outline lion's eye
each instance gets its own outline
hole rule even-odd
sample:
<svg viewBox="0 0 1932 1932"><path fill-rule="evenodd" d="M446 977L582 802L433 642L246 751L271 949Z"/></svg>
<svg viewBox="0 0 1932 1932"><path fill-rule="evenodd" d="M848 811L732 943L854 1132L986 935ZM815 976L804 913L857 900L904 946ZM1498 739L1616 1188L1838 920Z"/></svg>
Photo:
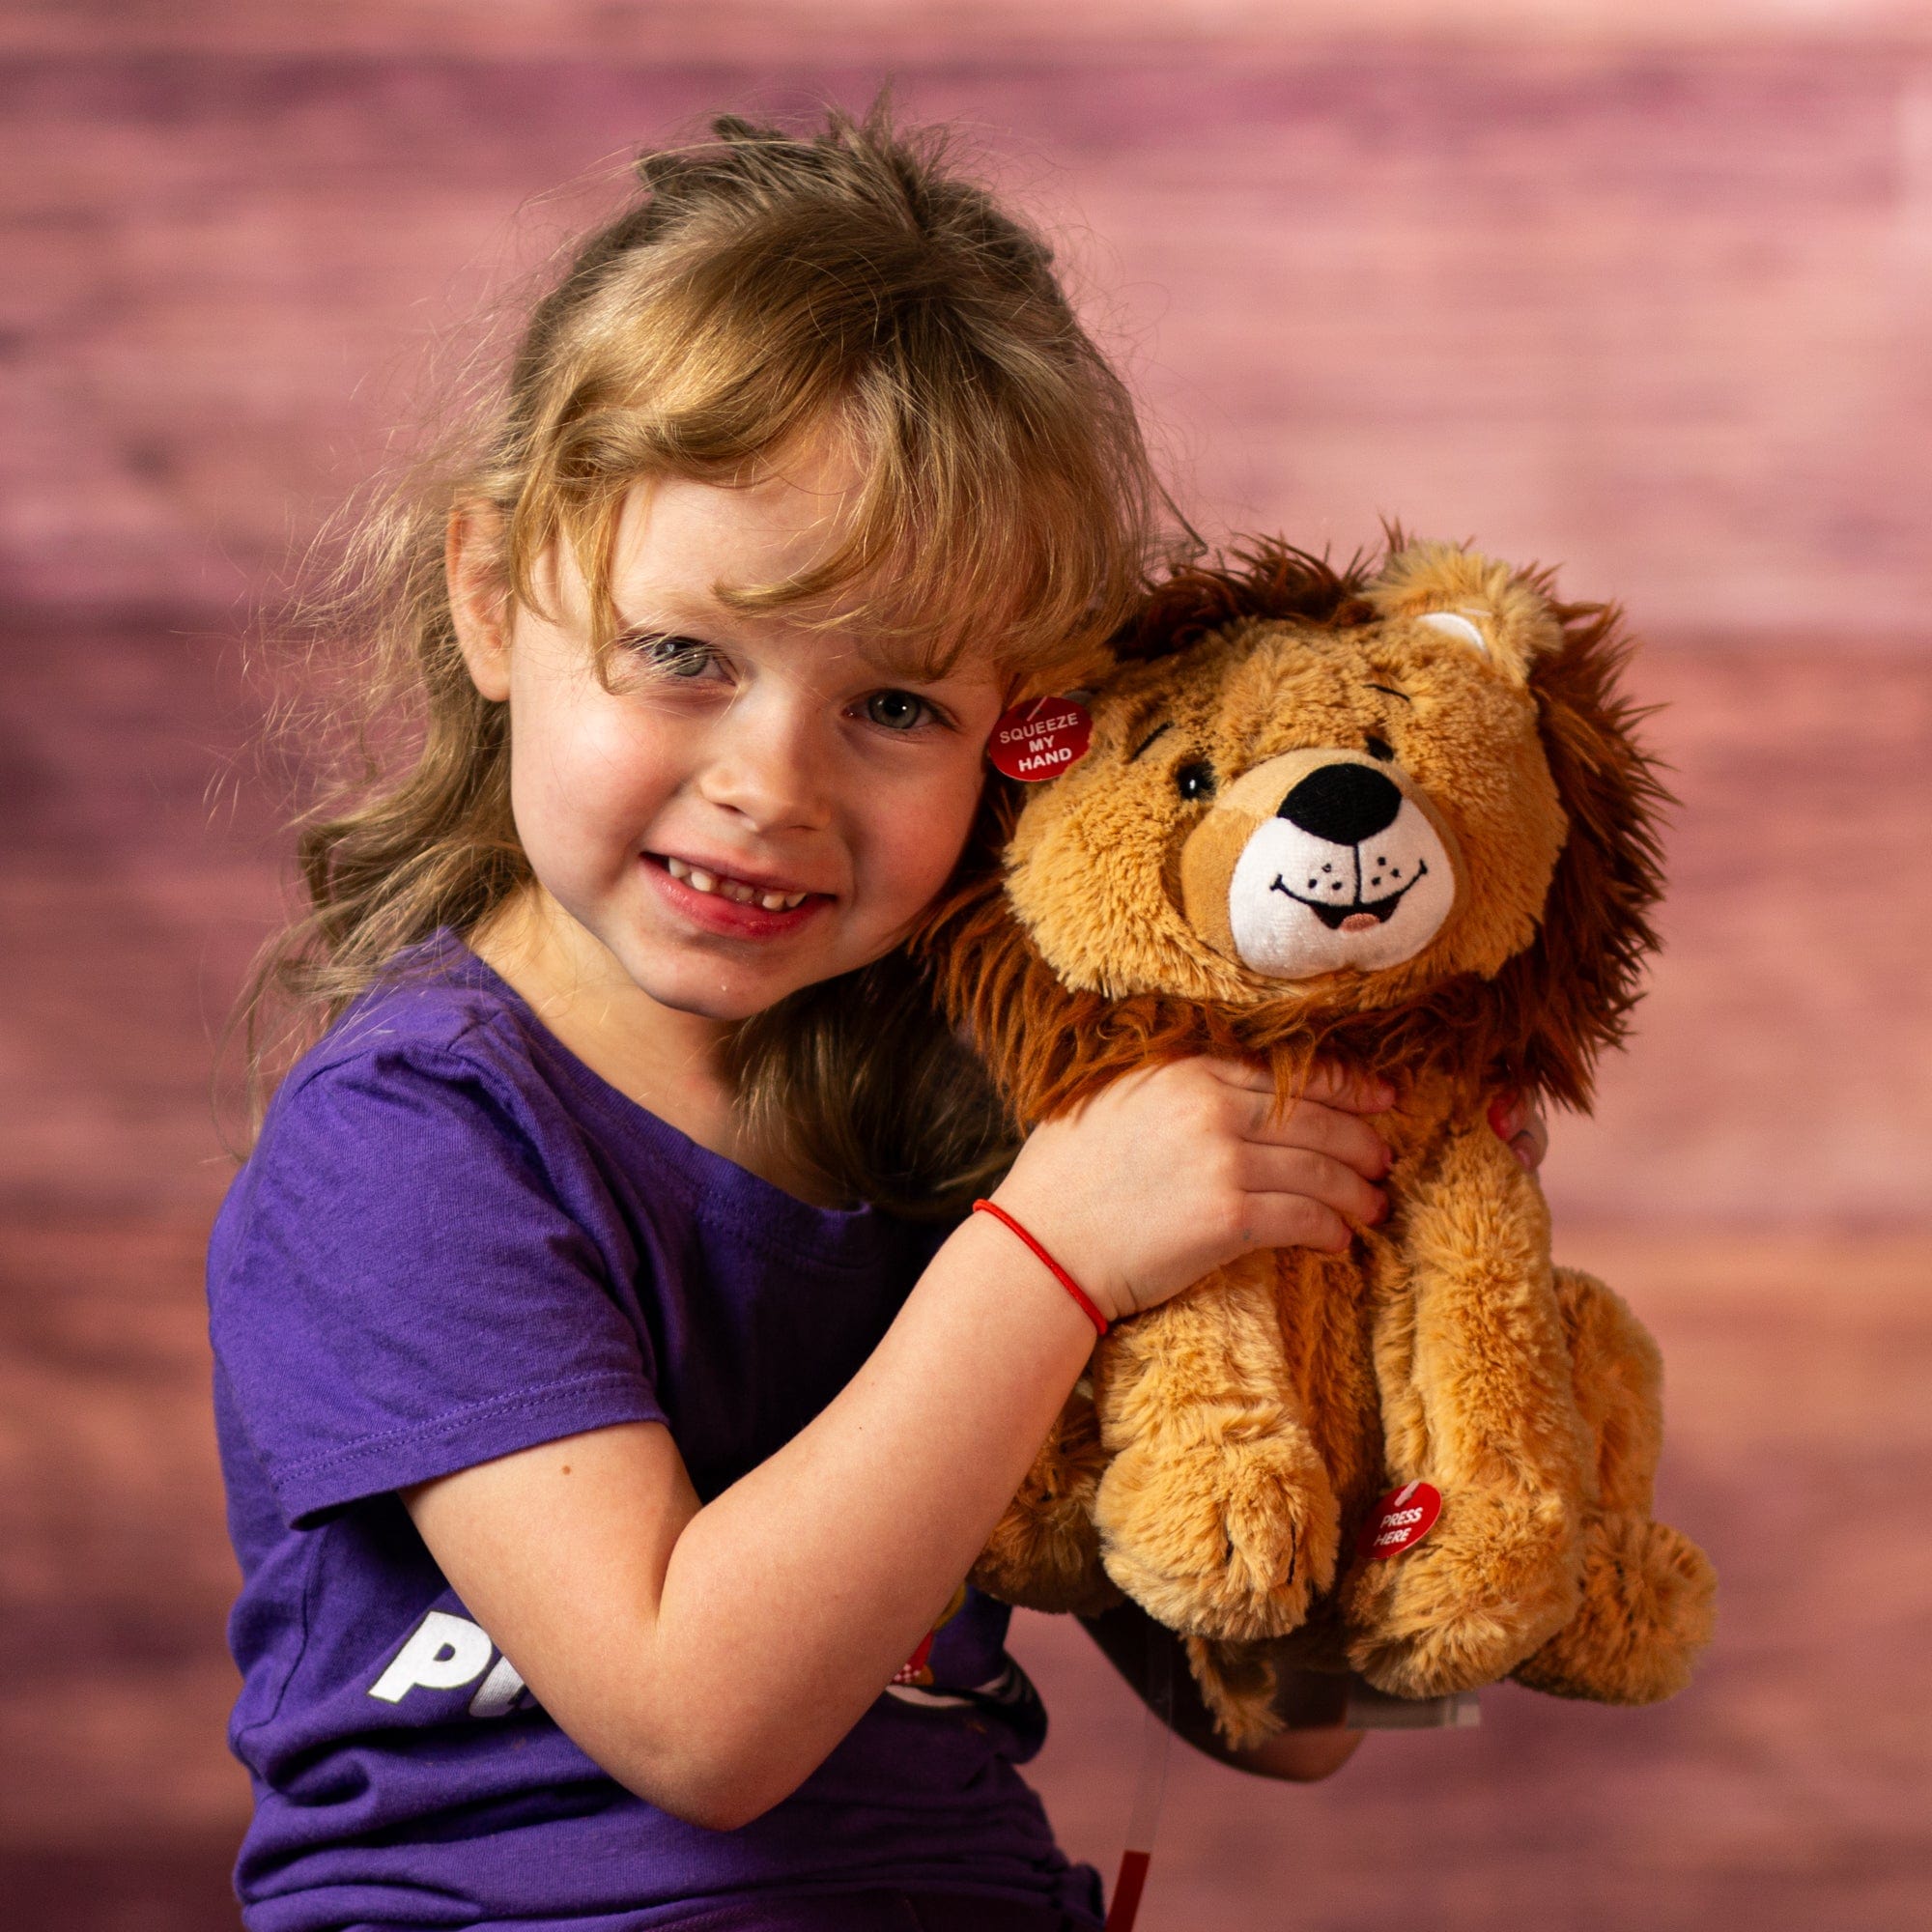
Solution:
<svg viewBox="0 0 1932 1932"><path fill-rule="evenodd" d="M1181 797L1190 801L1212 796L1217 784L1212 765L1205 761L1193 761L1179 767L1175 776L1177 787Z"/></svg>
<svg viewBox="0 0 1932 1932"><path fill-rule="evenodd" d="M1391 761L1395 755L1392 748L1385 739L1376 734L1370 734L1365 737L1364 748L1374 757L1382 761Z"/></svg>

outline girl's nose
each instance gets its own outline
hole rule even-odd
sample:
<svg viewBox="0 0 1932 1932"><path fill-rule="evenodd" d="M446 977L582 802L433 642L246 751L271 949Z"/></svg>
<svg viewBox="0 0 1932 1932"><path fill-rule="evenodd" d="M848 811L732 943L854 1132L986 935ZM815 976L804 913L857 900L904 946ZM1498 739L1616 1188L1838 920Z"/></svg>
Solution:
<svg viewBox="0 0 1932 1932"><path fill-rule="evenodd" d="M744 818L756 833L821 828L831 819L827 785L833 748L822 742L814 720L804 714L805 706L786 705L733 707L718 724L697 781L699 793L708 802Z"/></svg>

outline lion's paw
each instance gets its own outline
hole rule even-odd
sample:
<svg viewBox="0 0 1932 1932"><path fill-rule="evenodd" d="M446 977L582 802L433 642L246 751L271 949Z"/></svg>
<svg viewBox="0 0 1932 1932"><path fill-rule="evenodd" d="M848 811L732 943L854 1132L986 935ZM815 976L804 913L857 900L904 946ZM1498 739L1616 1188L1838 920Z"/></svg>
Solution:
<svg viewBox="0 0 1932 1932"><path fill-rule="evenodd" d="M1138 1442L1115 1457L1101 1482L1094 1506L1107 1575L1157 1621L1192 1635L1249 1641L1286 1634L1302 1622L1312 1594L1332 1581L1338 1531L1338 1507L1321 1463L1304 1435L1230 1439L1207 1438L1181 1445L1156 1439Z"/></svg>

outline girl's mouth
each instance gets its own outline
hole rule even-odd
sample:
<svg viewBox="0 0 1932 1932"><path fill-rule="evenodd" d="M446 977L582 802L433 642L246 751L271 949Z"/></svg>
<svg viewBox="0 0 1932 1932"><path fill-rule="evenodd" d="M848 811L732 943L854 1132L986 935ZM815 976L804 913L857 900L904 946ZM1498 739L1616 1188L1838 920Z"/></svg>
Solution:
<svg viewBox="0 0 1932 1932"><path fill-rule="evenodd" d="M831 903L831 895L803 890L759 885L710 870L673 856L645 853L642 858L668 902L687 920L714 932L740 937L774 937L792 931L809 921L820 907Z"/></svg>
<svg viewBox="0 0 1932 1932"><path fill-rule="evenodd" d="M671 877L689 885L697 893L718 895L740 904L756 904L769 913L796 909L810 895L803 891L793 892L763 890L747 882L705 870L677 858L668 856L662 861Z"/></svg>

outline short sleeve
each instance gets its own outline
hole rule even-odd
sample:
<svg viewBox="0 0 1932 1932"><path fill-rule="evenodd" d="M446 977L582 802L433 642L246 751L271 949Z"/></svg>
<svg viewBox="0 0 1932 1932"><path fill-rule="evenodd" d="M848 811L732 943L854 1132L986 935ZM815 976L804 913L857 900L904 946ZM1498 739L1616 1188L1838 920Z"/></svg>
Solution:
<svg viewBox="0 0 1932 1932"><path fill-rule="evenodd" d="M633 1420L662 1420L648 1337L613 1277L637 1262L558 1178L557 1149L546 1146L546 1122L458 1052L413 1046L325 1067L276 1097L261 1141L224 1208L210 1256L211 1326L215 1354L244 1430L289 1523L301 1528L336 1507L583 1430Z"/></svg>

